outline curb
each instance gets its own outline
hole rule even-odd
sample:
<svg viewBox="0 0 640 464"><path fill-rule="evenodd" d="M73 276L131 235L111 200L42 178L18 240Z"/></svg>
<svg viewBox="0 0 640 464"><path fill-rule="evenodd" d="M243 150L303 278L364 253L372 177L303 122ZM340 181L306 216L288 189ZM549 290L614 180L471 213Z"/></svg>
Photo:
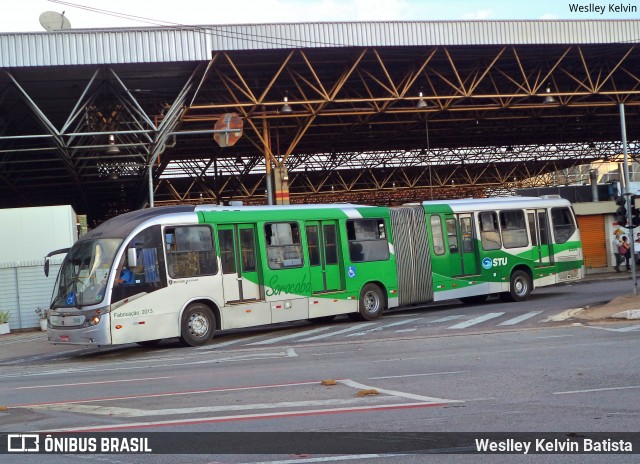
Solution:
<svg viewBox="0 0 640 464"><path fill-rule="evenodd" d="M609 318L619 319L636 320L640 319L640 309L636 309L632 310L626 310L609 316Z"/></svg>

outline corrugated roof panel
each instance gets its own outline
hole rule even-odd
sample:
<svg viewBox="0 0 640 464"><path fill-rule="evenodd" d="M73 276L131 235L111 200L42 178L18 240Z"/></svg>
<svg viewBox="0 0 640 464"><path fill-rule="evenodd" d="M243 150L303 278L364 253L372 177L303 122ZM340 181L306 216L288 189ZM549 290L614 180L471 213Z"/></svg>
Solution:
<svg viewBox="0 0 640 464"><path fill-rule="evenodd" d="M444 21L301 23L261 24L192 27L179 29L163 28L72 30L55 32L0 34L0 67L47 66L58 65L160 62L201 61L209 59L212 51L360 46L414 46L555 44L635 43L640 41L640 20L587 20L567 21L545 20L541 21Z"/></svg>

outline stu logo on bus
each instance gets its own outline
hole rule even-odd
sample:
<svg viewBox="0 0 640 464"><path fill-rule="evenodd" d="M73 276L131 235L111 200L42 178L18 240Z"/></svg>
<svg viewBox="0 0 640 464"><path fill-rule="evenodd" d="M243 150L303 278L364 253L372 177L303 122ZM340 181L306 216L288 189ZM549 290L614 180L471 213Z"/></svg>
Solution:
<svg viewBox="0 0 640 464"><path fill-rule="evenodd" d="M487 257L482 260L482 267L485 269L490 269L493 267L503 266L507 265L507 257L498 258L494 258L492 259Z"/></svg>

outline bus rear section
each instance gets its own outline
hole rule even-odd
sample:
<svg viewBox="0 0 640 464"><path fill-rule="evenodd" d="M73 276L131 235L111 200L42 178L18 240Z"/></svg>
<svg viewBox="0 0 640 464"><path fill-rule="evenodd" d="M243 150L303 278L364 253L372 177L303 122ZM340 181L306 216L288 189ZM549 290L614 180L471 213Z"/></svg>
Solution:
<svg viewBox="0 0 640 464"><path fill-rule="evenodd" d="M503 301L520 301L526 299L534 288L584 278L582 249L576 219L569 202L560 198L516 197L436 201L391 208L391 212L397 261L400 306L453 299L459 299L466 303L482 303L490 294L498 294Z"/></svg>

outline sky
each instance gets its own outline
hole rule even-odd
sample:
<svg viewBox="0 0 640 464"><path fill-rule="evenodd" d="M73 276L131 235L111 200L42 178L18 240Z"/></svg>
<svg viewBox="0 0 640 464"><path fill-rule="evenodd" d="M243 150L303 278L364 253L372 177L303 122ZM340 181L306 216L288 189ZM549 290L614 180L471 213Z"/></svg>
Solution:
<svg viewBox="0 0 640 464"><path fill-rule="evenodd" d="M640 19L640 0L629 0L613 4L628 6L630 11L609 12L609 1L560 0L313 0L94 0L22 0L12 1L10 8L5 0L5 10L0 17L0 32L23 32L44 31L39 21L40 14L46 11L63 12L73 29L175 25L198 25L330 21L419 20L477 20L604 19ZM591 11L580 12L572 11L572 6L580 5ZM96 9L107 10L110 14L93 11ZM131 21L130 16L140 17Z"/></svg>

